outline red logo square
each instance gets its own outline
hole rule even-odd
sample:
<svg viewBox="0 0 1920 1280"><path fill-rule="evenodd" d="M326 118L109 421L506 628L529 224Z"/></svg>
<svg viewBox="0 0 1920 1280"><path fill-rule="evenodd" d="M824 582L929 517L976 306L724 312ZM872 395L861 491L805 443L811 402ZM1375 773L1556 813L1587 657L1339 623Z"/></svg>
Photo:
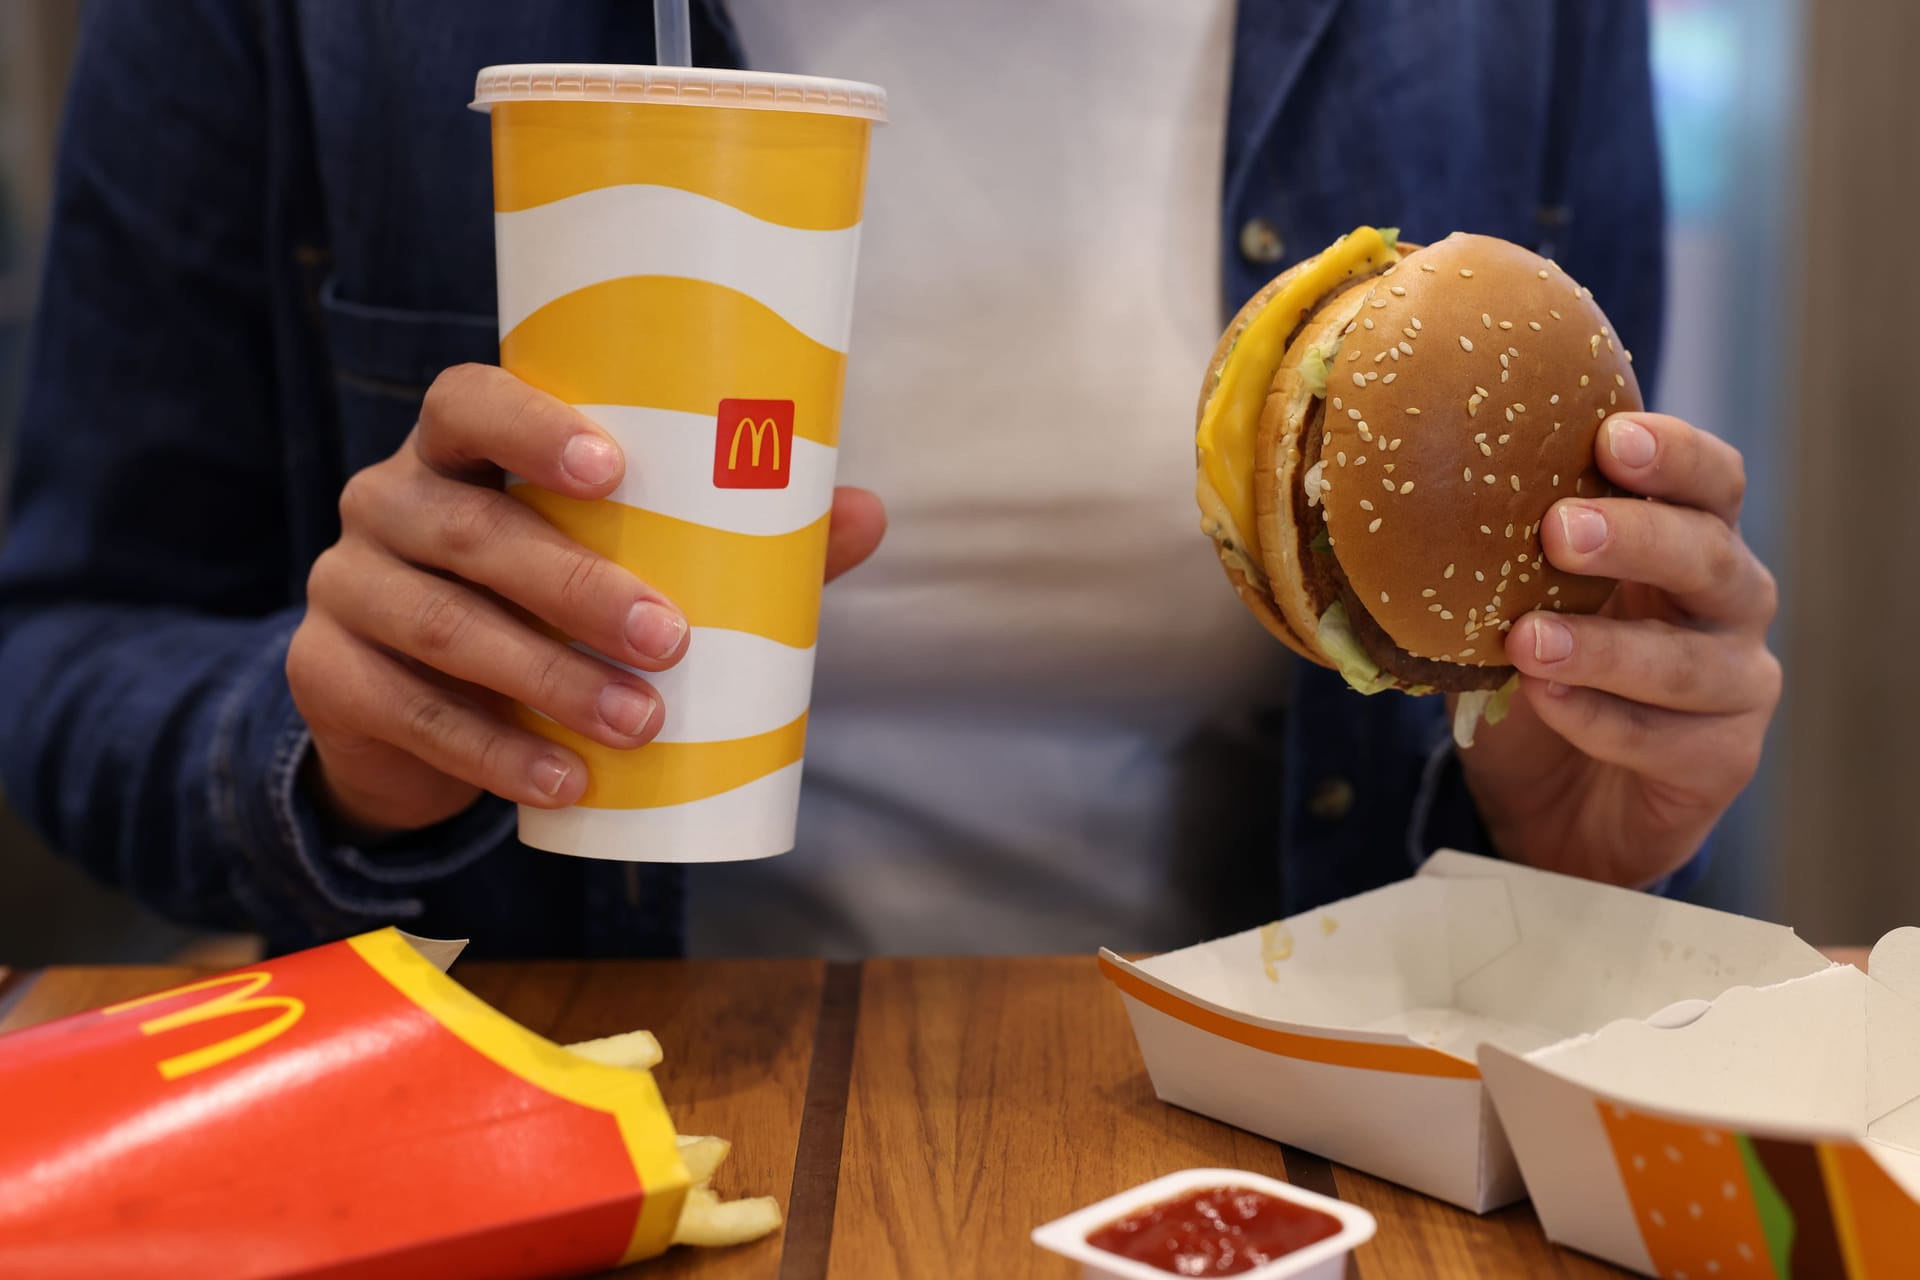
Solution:
<svg viewBox="0 0 1920 1280"><path fill-rule="evenodd" d="M791 468L794 427L794 402L785 400L724 399L720 403L717 418L713 479L715 487L726 489L783 489L788 486Z"/></svg>

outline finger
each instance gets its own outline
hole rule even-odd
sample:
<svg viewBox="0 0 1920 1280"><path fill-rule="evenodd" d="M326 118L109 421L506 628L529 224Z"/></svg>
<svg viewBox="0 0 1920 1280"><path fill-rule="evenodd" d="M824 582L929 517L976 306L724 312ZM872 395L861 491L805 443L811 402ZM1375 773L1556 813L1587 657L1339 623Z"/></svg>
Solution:
<svg viewBox="0 0 1920 1280"><path fill-rule="evenodd" d="M624 459L616 443L585 415L494 366L469 364L452 367L437 377L426 394L413 440L415 451L431 470L455 479L493 484L504 470L546 489L578 498L600 498L613 490L624 474Z"/></svg>
<svg viewBox="0 0 1920 1280"><path fill-rule="evenodd" d="M649 684L570 646L540 634L477 591L383 555L370 553L332 557L328 566L317 565L313 589L348 630L455 679L518 701L585 735L616 749L639 746L657 733L662 718L659 697ZM353 589L342 593L329 581L335 574L351 578Z"/></svg>
<svg viewBox="0 0 1920 1280"><path fill-rule="evenodd" d="M688 625L680 610L622 566L572 541L523 503L499 491L418 472L405 480L378 466L353 476L342 493L341 506L344 527L404 560L483 586L558 630L619 661L648 670L660 670L679 660L687 643Z"/></svg>
<svg viewBox="0 0 1920 1280"><path fill-rule="evenodd" d="M1600 762L1619 766L1637 774L1685 781L1686 789L1706 799L1725 800L1747 784L1758 767L1764 720L1754 715L1705 715L1669 710L1603 693L1523 675L1521 692L1538 718L1580 752Z"/></svg>
<svg viewBox="0 0 1920 1280"><path fill-rule="evenodd" d="M1615 484L1639 495L1711 512L1730 526L1737 524L1746 488L1744 460L1738 449L1678 418L1660 414L1637 413L1609 418L1596 439L1596 459L1603 473Z"/></svg>
<svg viewBox="0 0 1920 1280"><path fill-rule="evenodd" d="M843 486L836 490L830 520L825 578L830 581L864 562L876 549L886 530L887 518L879 497L866 490Z"/></svg>
<svg viewBox="0 0 1920 1280"><path fill-rule="evenodd" d="M309 613L309 622L320 629L337 674L329 697L328 720L341 728L395 746L437 770L513 802L547 808L563 807L577 801L587 785L587 768L576 754L484 712L466 699L415 674L397 660L358 640L327 616Z"/></svg>
<svg viewBox="0 0 1920 1280"><path fill-rule="evenodd" d="M1780 664L1763 646L1656 620L1627 621L1603 616L1575 616L1535 612L1521 618L1505 639L1507 657L1523 674L1612 694L1628 700L1677 711L1730 714L1771 708L1780 696Z"/></svg>
<svg viewBox="0 0 1920 1280"><path fill-rule="evenodd" d="M1777 605L1777 589L1771 576L1727 523L1703 510L1635 499L1568 499L1555 504L1540 532L1549 563L1565 571L1645 584L1668 593L1682 610L1703 620L1726 625L1763 624L1771 620Z"/></svg>

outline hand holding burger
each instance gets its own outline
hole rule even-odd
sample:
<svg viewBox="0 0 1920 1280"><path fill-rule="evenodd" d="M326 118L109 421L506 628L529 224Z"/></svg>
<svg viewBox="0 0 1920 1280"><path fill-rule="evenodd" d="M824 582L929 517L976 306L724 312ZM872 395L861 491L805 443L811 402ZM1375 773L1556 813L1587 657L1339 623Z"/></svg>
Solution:
<svg viewBox="0 0 1920 1280"><path fill-rule="evenodd" d="M1458 234L1422 249L1365 226L1273 281L1229 325L1204 385L1196 437L1202 521L1239 596L1275 635L1305 658L1337 669L1357 691L1450 695L1469 784L1503 855L1618 883L1647 883L1683 864L1752 773L1779 688L1779 668L1763 641L1774 607L1773 583L1735 532L1742 480L1737 452L1676 420L1644 413L1630 357L1590 294L1552 263L1502 240Z"/></svg>

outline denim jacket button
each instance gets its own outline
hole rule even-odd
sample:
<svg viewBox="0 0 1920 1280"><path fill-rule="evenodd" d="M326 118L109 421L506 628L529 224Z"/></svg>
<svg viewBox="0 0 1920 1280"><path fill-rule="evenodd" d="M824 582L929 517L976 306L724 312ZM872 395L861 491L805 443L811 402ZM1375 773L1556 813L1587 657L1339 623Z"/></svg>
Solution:
<svg viewBox="0 0 1920 1280"><path fill-rule="evenodd" d="M1271 265L1280 262L1284 254L1284 242L1272 221L1263 217L1256 217L1246 222L1241 229L1239 237L1239 248L1242 256L1252 263L1263 265Z"/></svg>
<svg viewBox="0 0 1920 1280"><path fill-rule="evenodd" d="M1308 798L1307 807L1309 814L1317 820L1324 822L1335 822L1345 817L1350 812L1354 799L1354 789L1351 783L1342 778L1324 778L1315 784Z"/></svg>

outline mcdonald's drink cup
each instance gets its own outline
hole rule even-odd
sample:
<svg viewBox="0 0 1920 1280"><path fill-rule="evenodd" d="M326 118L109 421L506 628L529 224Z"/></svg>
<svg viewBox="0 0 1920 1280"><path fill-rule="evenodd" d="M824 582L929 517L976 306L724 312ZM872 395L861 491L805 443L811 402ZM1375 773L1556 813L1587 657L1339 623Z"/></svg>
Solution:
<svg viewBox="0 0 1920 1280"><path fill-rule="evenodd" d="M885 93L871 85L790 75L640 66L527 65L485 68L478 76L474 107L491 112L502 367L593 417L618 443L628 460L624 481L606 501L579 502L521 483L511 491L573 539L629 568L681 606L692 626L688 650L676 668L650 677L665 702L664 728L654 742L629 752L603 747L522 707L522 723L584 758L591 778L580 804L565 810L520 809L520 839L536 848L606 859L681 862L749 859L784 853L793 843L824 566L870 129L885 118Z"/></svg>

